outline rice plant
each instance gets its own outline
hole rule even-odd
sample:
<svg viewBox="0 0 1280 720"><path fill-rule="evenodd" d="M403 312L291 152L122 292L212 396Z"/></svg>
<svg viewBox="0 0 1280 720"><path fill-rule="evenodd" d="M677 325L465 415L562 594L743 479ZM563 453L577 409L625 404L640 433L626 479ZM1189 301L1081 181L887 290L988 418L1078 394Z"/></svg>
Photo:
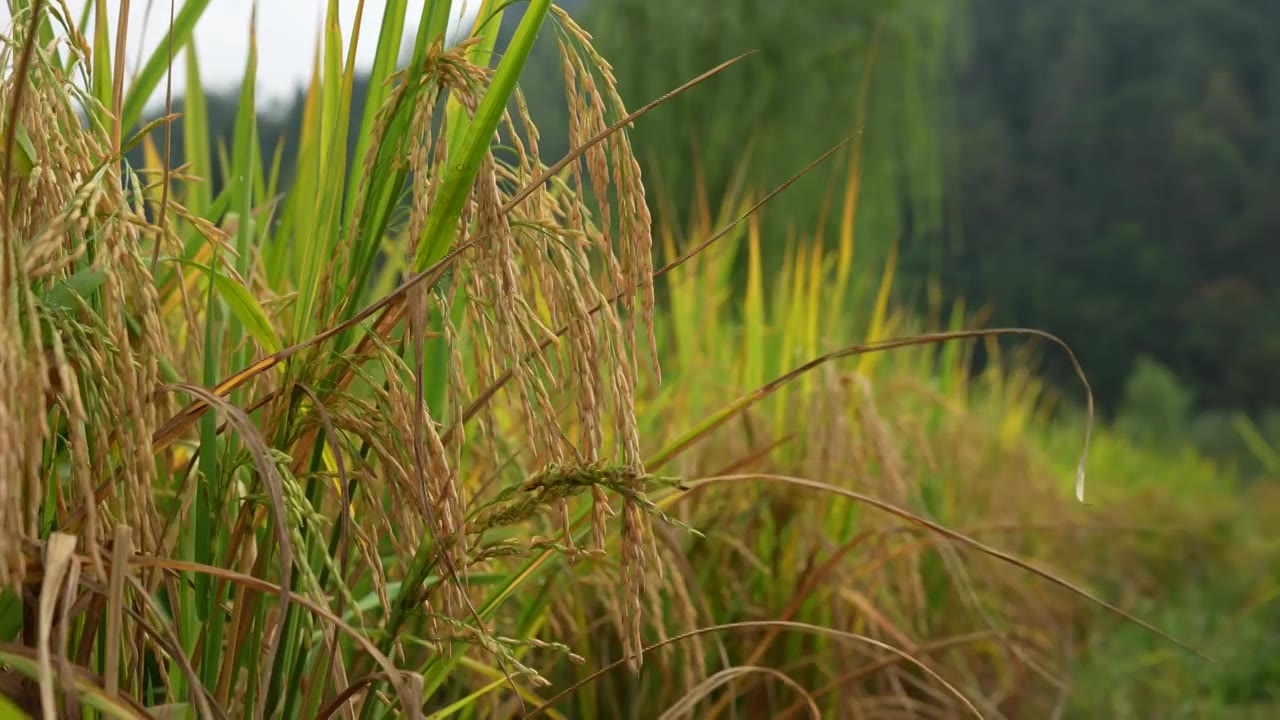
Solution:
<svg viewBox="0 0 1280 720"><path fill-rule="evenodd" d="M639 453L632 398L642 366L636 328L653 328L648 209L627 136L607 127L628 114L584 31L548 2L532 3L501 61L489 67L501 5L486 6L474 37L452 48L442 45L449 2L424 6L411 62L401 69L393 63L408 14L406 2L387 6L376 60L377 90L364 108L349 107L355 43L345 44L333 2L311 89L294 186L283 201L275 195L279 166L263 162L255 131L256 49L247 58L241 113L231 147L217 149L228 184L214 197L204 183L216 155L201 132L187 132L189 167L170 170L144 127L148 168L121 164L128 129L162 73L144 73L124 92L121 44L111 52L101 11L84 28L57 5L33 2L16 11L6 98L7 144L5 425L6 481L3 581L42 598L42 612L24 627L35 665L40 703L51 709L56 696L124 713L160 702L187 705L202 715L420 712L477 646L498 678L527 695L541 678L521 657L543 644L502 603L554 555L574 559L601 553L609 517L622 513L618 622L633 665L640 667L640 597L651 556L649 489L666 481L647 475ZM550 168L515 89L521 62L548 17L562 48L575 156ZM187 53L191 95L183 121L200 128L199 70L189 36L207 2L188 2L177 15L160 50ZM54 687L53 656L104 677L102 688ZM341 139L352 122L361 126L360 162L348 167ZM491 139L504 130L515 150L500 156ZM576 517L588 517L593 544L574 534ZM525 443L519 459L498 438Z"/></svg>

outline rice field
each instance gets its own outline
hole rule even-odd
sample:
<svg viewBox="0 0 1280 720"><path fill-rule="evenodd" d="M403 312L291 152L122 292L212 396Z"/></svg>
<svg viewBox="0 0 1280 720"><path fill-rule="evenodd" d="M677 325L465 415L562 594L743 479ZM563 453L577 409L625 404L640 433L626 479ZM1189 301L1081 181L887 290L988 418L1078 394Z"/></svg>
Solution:
<svg viewBox="0 0 1280 720"><path fill-rule="evenodd" d="M386 2L368 98L352 105L355 28L341 27L332 3L290 169L257 137L256 49L249 53L233 139L211 143L192 34L210 0L180 2L161 48L126 82L127 46L111 47L107 14L73 18L60 2L18 1L3 48L3 254L0 277L0 717L619 717L1170 717L1267 706L1280 673L1273 660L1276 549L1261 530L1278 504L1261 488L1246 497L1207 459L1150 456L1096 424L1086 370L1077 396L1057 396L1037 378L1032 355L1001 355L995 337L1036 339L1047 353L1071 350L1036 330L984 328L982 315L961 305L916 317L892 302L896 264L868 267L857 254L861 133L795 167L796 176L838 165L830 191L843 222L835 242L765 236L760 220L790 183L700 198L692 218L655 214L628 127L667 98L629 98L576 20L548 1L485 3L469 39L446 47L449 3ZM561 53L570 154L544 158L518 80L537 34L554 36ZM146 121L142 111L179 54L187 59L183 111ZM495 55L498 18L521 17L514 39ZM730 57L672 94L738 70ZM400 39L414 18L419 29L408 62L400 62ZM174 124L184 125L181 167L170 162ZM970 372L979 342L992 356L981 373ZM761 261L768 243L785 248L780 265ZM745 262L746 289L734 288L731 269ZM122 162L137 147L144 164Z"/></svg>

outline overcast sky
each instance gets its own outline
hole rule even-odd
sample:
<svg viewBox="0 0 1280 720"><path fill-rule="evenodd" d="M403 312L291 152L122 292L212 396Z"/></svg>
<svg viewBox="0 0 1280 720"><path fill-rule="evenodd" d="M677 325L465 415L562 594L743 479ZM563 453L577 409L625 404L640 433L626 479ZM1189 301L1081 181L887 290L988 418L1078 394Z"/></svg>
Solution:
<svg viewBox="0 0 1280 720"><path fill-rule="evenodd" d="M309 80L315 48L329 0L258 0L256 21L258 54L257 90L262 100L286 97ZM194 33L204 85L215 89L237 85L243 76L248 45L248 27L254 0L212 0ZM144 59L161 44L168 25L170 0L132 0L128 42L128 68L130 73L140 66L139 49ZM363 68L373 63L384 2L365 0L356 59ZM455 0L449 38L454 41L471 29L481 0ZM358 4L357 0L338 0L344 42L349 44ZM185 74L185 63L178 52L173 65L175 94L180 94ZM415 31L423 0L411 0L406 37ZM114 44L120 0L106 0L111 19L109 25ZM65 0L78 19L86 5L95 0ZM7 32L12 20L6 2L0 5L0 24ZM154 100L161 101L164 95L163 81ZM182 7L182 0L174 0L175 12Z"/></svg>

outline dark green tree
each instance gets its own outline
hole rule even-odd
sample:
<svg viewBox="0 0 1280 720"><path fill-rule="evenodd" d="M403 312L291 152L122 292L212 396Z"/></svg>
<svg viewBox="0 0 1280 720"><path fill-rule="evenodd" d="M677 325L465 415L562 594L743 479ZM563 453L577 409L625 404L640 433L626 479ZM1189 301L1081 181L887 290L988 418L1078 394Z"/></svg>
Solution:
<svg viewBox="0 0 1280 720"><path fill-rule="evenodd" d="M1279 404L1280 306L1273 273L1280 264L1280 212L1273 196L1280 173L1280 44L1280 4L1264 0L1047 0L1031 3L1008 0L974 1L971 54L955 75L956 119L948 134L948 226L953 234L944 276L951 291L995 303L998 322L1031 325L1061 334L1077 349L1103 398L1113 404L1139 353L1153 356L1193 387L1200 406L1260 408Z"/></svg>

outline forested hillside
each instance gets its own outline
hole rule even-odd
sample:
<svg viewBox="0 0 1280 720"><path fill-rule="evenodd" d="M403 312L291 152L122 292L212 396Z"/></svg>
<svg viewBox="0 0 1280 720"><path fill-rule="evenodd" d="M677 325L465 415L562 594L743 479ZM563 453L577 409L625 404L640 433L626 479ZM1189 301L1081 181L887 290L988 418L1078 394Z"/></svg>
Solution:
<svg viewBox="0 0 1280 720"><path fill-rule="evenodd" d="M1138 354L1151 354L1195 389L1195 400L1208 407L1245 407L1257 412L1280 404L1280 283L1275 280L1280 257L1280 83L1280 4L1266 0L1044 0L979 0L974 3L972 56L954 75L955 111L944 132L949 144L948 210L956 228L945 273L950 289L995 302L1000 320L1051 328L1074 342L1106 396L1113 399Z"/></svg>

